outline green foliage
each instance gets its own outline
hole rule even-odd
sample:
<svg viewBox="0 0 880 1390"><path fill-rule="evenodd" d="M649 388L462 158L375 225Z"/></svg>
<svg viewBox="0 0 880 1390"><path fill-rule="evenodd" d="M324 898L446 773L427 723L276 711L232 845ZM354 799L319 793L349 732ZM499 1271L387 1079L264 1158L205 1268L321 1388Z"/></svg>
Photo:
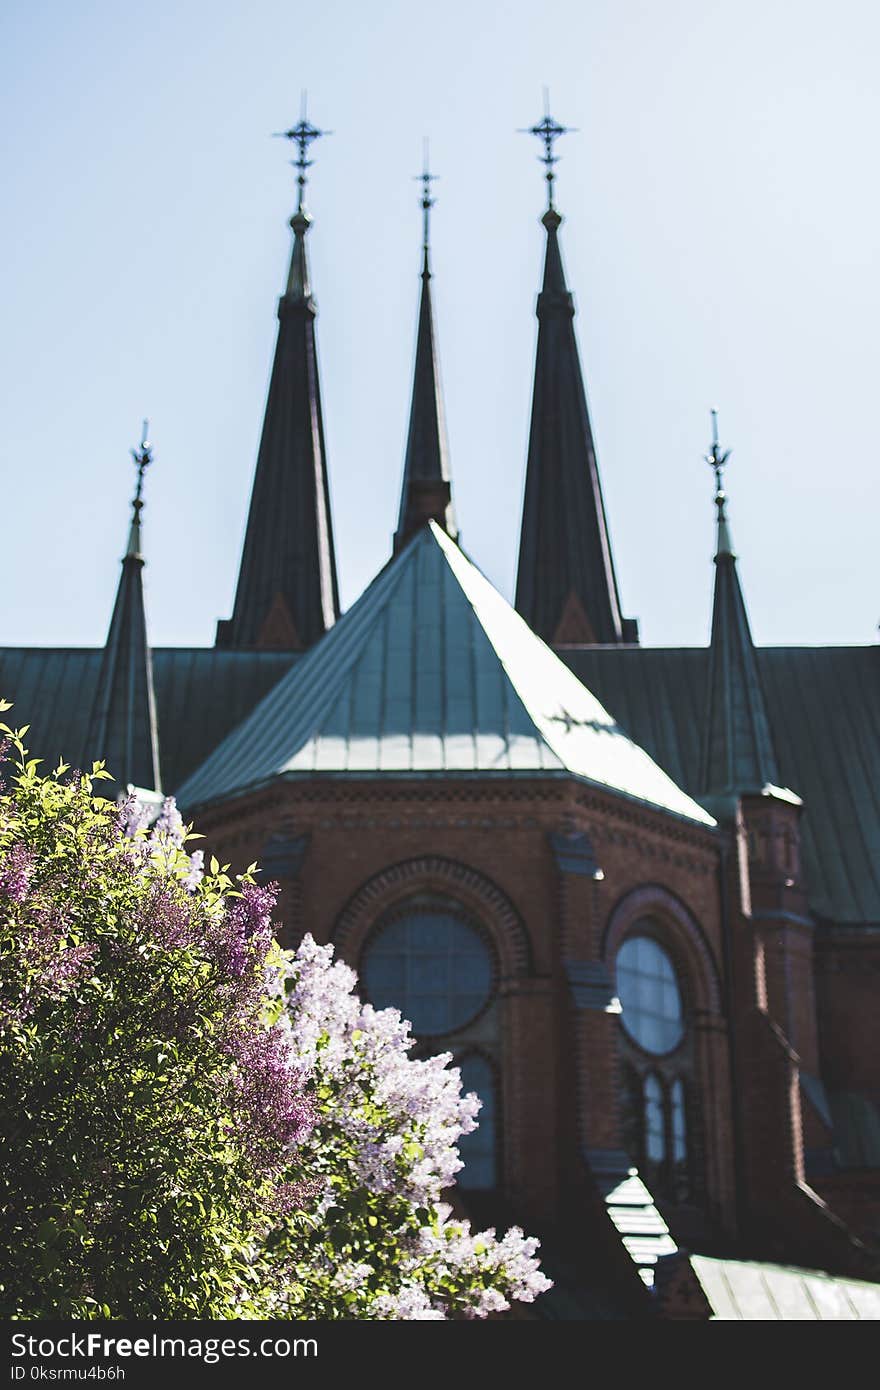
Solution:
<svg viewBox="0 0 880 1390"><path fill-rule="evenodd" d="M235 1008L210 942L238 888L219 866L192 891L186 885L190 856L170 842L150 849L120 832L118 807L97 795L95 785L108 775L98 763L89 775L70 775L63 765L44 778L21 744L26 730L1 726L13 753L14 778L0 798L0 1122L6 1149L0 1185L0 1309L8 1317L258 1317L267 1309L272 1283L257 1243L269 1227L274 1177L254 1170L238 1125L229 1031ZM235 1022L261 1028L258 997Z"/></svg>

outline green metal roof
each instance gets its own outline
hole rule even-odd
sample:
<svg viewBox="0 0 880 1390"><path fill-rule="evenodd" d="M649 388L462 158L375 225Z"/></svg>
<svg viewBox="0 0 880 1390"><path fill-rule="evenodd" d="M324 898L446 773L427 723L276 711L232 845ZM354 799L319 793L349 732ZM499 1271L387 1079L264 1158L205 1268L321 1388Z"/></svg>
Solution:
<svg viewBox="0 0 880 1390"><path fill-rule="evenodd" d="M811 907L820 919L839 924L880 924L880 647L758 648L758 662L782 782L804 799L803 857ZM708 652L704 648L572 648L560 650L564 661L614 714L627 731L690 795L699 795L701 747L706 704Z"/></svg>
<svg viewBox="0 0 880 1390"><path fill-rule="evenodd" d="M383 570L354 607L178 789L179 802L189 810L285 775L479 774L577 776L706 826L715 824L707 812L688 796L620 728L613 718L433 521Z"/></svg>
<svg viewBox="0 0 880 1390"><path fill-rule="evenodd" d="M880 1320L880 1285L834 1276L818 1271L695 1255L690 1255L690 1263L711 1306L713 1320Z"/></svg>
<svg viewBox="0 0 880 1390"><path fill-rule="evenodd" d="M811 907L821 920L848 925L880 924L880 649L874 647L758 648L758 660L782 781L804 799L803 854ZM698 792L707 678L707 649L608 647L562 649L561 656L635 741L692 797ZM286 653L160 647L152 652L164 787L174 792L294 665L313 659ZM102 657L101 649L0 648L0 694L15 701L17 718L32 725L28 740L34 752L47 759L87 760L83 747Z"/></svg>
<svg viewBox="0 0 880 1390"><path fill-rule="evenodd" d="M288 653L179 648L157 648L153 650L153 673L160 742L163 787L171 793L250 710L298 657ZM60 759L85 766L104 754L102 749L86 748L89 714L93 706L103 653L100 649L0 648L0 694L14 701L12 720L32 725L26 740L34 754L54 763Z"/></svg>

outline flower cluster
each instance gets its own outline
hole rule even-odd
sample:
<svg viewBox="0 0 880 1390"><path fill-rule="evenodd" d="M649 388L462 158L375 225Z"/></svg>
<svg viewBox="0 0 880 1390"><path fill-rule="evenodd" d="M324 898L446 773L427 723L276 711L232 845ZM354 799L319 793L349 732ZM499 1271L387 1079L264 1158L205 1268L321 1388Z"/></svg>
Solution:
<svg viewBox="0 0 880 1390"><path fill-rule="evenodd" d="M413 1044L409 1025L395 1009L377 1010L357 999L355 973L342 963L333 961L333 946L320 946L307 934L297 951L290 969L291 986L287 1002L296 1037L298 1064L303 1079L319 1079L334 1088L335 1118L356 1146L355 1167L360 1181L372 1191L393 1190L417 1205L436 1201L462 1166L456 1146L460 1136L475 1129L480 1102L475 1095L461 1096L459 1070L449 1067L449 1053L420 1060L408 1056ZM371 1107L363 1106L365 1090L371 1095Z"/></svg>
<svg viewBox="0 0 880 1390"><path fill-rule="evenodd" d="M5 897L11 902L21 904L27 896L30 880L34 865L34 854L23 844L19 842L13 844L6 853L5 859L0 865L0 897Z"/></svg>
<svg viewBox="0 0 880 1390"><path fill-rule="evenodd" d="M291 1151L310 1134L315 1122L314 1106L304 1096L294 1062L295 1046L289 1021L283 1017L272 1026L256 1030L246 1022L230 1031L227 1045L236 1065L233 1081L239 1138L244 1145L250 1161L267 1171L283 1169L289 1160Z"/></svg>
<svg viewBox="0 0 880 1390"><path fill-rule="evenodd" d="M313 1095L324 1098L311 1146L336 1147L337 1161L330 1168L318 1213L335 1236L312 1252L313 1267L322 1266L332 1297L342 1299L348 1316L388 1319L440 1320L452 1316L482 1318L508 1309L512 1301L530 1302L550 1286L536 1259L537 1242L514 1227L498 1240L493 1229L473 1234L468 1222L452 1220L450 1207L438 1199L460 1168L457 1139L475 1128L480 1103L476 1095L461 1096L460 1075L447 1053L420 1061L408 1055L413 1045L409 1026L394 1009L377 1010L357 999L355 972L333 958L332 946L320 946L307 934L287 966L287 1005L299 1073ZM383 1258L377 1246L368 1263L355 1259L344 1244L356 1214L373 1207L373 1227L381 1225L391 1252Z"/></svg>

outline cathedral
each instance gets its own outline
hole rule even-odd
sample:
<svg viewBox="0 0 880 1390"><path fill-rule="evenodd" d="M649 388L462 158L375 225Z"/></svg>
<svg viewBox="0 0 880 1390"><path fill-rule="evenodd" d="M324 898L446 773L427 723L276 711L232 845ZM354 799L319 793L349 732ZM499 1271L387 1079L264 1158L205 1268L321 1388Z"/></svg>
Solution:
<svg viewBox="0 0 880 1390"><path fill-rule="evenodd" d="M547 115L536 126L546 172L545 245L515 600L511 606L459 547L432 303L429 174L424 175L424 231L417 338L399 510L389 560L348 612L340 613L308 248L312 220L304 199L310 143L322 133L304 117L286 134L298 145L298 206L234 604L209 648L151 648L143 600L142 485L151 449L137 450L138 489L106 643L102 649L0 648L0 694L15 701L34 753L87 765L102 757L120 784L172 795L215 854L238 870L254 860L279 887L279 934L288 946L309 931L357 969L364 996L411 1019L419 1053L449 1052L483 1103L479 1130L465 1138L455 1203L478 1224L518 1225L539 1237L553 1287L530 1315L551 1319L880 1318L880 663L877 646L755 647L744 599L716 428L709 458L715 470L714 603L709 647L643 647L636 619L622 615L555 203L554 140L564 130Z"/></svg>

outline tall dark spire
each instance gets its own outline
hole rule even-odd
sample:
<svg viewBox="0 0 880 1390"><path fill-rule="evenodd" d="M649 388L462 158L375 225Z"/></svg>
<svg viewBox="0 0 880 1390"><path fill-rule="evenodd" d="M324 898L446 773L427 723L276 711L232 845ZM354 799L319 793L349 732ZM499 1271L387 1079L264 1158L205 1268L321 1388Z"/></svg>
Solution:
<svg viewBox="0 0 880 1390"><path fill-rule="evenodd" d="M739 579L726 510L727 497L723 487L723 471L730 452L721 453L717 429L717 412L712 410L713 438L710 453L706 456L715 473L715 504L717 511L716 567L707 695L707 714L701 772L701 794L714 797L734 796L744 792L760 792L766 785L779 786L780 780L763 690Z"/></svg>
<svg viewBox="0 0 880 1390"><path fill-rule="evenodd" d="M290 222L294 236L288 283L278 307L279 328L232 619L218 623L217 642L219 646L297 649L310 646L337 620L339 605L315 336L316 305L312 295L305 240L312 220L305 206L306 171L313 162L306 157L311 143L325 133L307 121L304 102L301 120L282 135L297 144L298 206Z"/></svg>
<svg viewBox="0 0 880 1390"><path fill-rule="evenodd" d="M451 494L447 439L431 298L430 241L430 212L435 200L431 197L430 186L436 176L429 173L426 141L424 168L419 178L422 183L423 243L421 290L411 408L397 530L394 537L394 552L398 551L415 531L432 518L454 538L457 534Z"/></svg>
<svg viewBox="0 0 880 1390"><path fill-rule="evenodd" d="M84 761L103 759L117 783L161 792L158 737L151 654L147 639L142 579L144 563L141 547L141 520L144 472L153 459L145 421L140 448L131 451L137 467L137 485L132 507L132 518L118 589L102 661L86 742Z"/></svg>
<svg viewBox="0 0 880 1390"><path fill-rule="evenodd" d="M537 299L538 337L515 606L535 632L550 644L615 643L637 640L637 623L622 617L586 396L574 330L574 303L565 280L558 235L562 219L554 204L554 142L569 129L558 124L546 110L543 119L528 131L542 140L549 203L542 219L547 237L542 290Z"/></svg>

